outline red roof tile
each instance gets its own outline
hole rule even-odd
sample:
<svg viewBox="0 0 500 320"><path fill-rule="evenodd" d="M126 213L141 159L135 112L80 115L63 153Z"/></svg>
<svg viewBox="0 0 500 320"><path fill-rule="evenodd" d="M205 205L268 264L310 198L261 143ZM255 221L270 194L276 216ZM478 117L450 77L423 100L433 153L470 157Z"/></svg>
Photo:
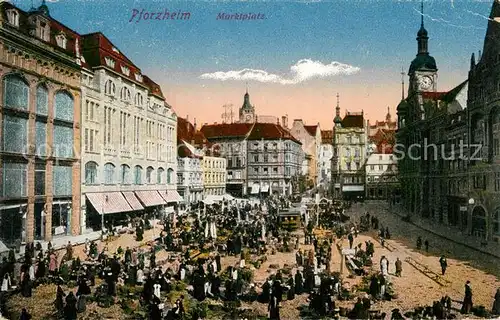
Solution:
<svg viewBox="0 0 500 320"><path fill-rule="evenodd" d="M301 142L294 137L288 130L284 129L281 125L277 124L269 123L255 123L249 135L248 136L248 140L279 140L277 139L291 140L301 145Z"/></svg>
<svg viewBox="0 0 500 320"><path fill-rule="evenodd" d="M227 138L234 138L245 137L249 132L253 125L252 123L232 123L230 124L220 124L204 125L200 130L208 139Z"/></svg>
<svg viewBox="0 0 500 320"><path fill-rule="evenodd" d="M316 136L316 132L317 132L318 125L304 125L305 130L311 135L314 136Z"/></svg>
<svg viewBox="0 0 500 320"><path fill-rule="evenodd" d="M332 130L321 130L322 145L323 144L331 144L333 143L333 139L334 131Z"/></svg>
<svg viewBox="0 0 500 320"><path fill-rule="evenodd" d="M149 88L150 94L156 96L161 99L163 100L164 98L162 91L160 86L150 78L148 76L144 75L143 76L143 81L145 85Z"/></svg>
<svg viewBox="0 0 500 320"><path fill-rule="evenodd" d="M212 150L212 145L201 131L196 131L194 125L184 118L178 117L177 120L177 139L179 147L178 152L179 157L187 157L194 156L188 148L182 145L184 141L190 144L194 147L201 149L205 149L207 155L217 156L217 150Z"/></svg>
<svg viewBox="0 0 500 320"><path fill-rule="evenodd" d="M342 121L342 127L345 128L364 128L364 119L363 115L347 114Z"/></svg>
<svg viewBox="0 0 500 320"><path fill-rule="evenodd" d="M440 100L448 93L446 92L424 92L423 91L422 96L425 99L436 100Z"/></svg>

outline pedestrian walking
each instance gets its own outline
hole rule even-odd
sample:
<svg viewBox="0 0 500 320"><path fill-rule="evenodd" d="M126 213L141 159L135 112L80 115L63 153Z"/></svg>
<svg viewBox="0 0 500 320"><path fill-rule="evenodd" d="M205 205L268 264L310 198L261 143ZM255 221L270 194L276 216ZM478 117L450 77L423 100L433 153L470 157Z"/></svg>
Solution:
<svg viewBox="0 0 500 320"><path fill-rule="evenodd" d="M429 241L426 239L424 243L426 253L427 252L429 251Z"/></svg>
<svg viewBox="0 0 500 320"><path fill-rule="evenodd" d="M500 315L500 288L498 288L495 296L492 310L492 314L495 315Z"/></svg>
<svg viewBox="0 0 500 320"><path fill-rule="evenodd" d="M395 265L396 273L395 273L397 277L401 277L402 269L402 262L399 258L399 256L395 262Z"/></svg>
<svg viewBox="0 0 500 320"><path fill-rule="evenodd" d="M461 313L465 314L469 314L473 306L472 295L472 291L470 281L468 280L465 285L465 291L464 300L462 306Z"/></svg>
<svg viewBox="0 0 500 320"><path fill-rule="evenodd" d="M353 245L354 237L353 239L353 234L351 233L349 233L348 237L350 249L352 249Z"/></svg>
<svg viewBox="0 0 500 320"><path fill-rule="evenodd" d="M443 255L442 255L439 261L441 266L442 275L444 276L447 268L447 260L445 256Z"/></svg>
<svg viewBox="0 0 500 320"><path fill-rule="evenodd" d="M422 245L422 240L420 236L417 238L416 246L417 244L417 249L420 250Z"/></svg>

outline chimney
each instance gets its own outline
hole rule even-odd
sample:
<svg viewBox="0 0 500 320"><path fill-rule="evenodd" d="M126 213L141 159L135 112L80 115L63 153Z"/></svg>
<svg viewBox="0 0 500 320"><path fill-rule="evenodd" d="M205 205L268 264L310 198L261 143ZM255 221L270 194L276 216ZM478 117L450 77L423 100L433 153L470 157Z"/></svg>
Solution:
<svg viewBox="0 0 500 320"><path fill-rule="evenodd" d="M194 118L194 125L193 123L194 128L194 132L198 131L197 130L197 127L196 118Z"/></svg>
<svg viewBox="0 0 500 320"><path fill-rule="evenodd" d="M285 128L286 128L286 116L282 116L282 127Z"/></svg>
<svg viewBox="0 0 500 320"><path fill-rule="evenodd" d="M189 115L186 115L186 121L189 122Z"/></svg>

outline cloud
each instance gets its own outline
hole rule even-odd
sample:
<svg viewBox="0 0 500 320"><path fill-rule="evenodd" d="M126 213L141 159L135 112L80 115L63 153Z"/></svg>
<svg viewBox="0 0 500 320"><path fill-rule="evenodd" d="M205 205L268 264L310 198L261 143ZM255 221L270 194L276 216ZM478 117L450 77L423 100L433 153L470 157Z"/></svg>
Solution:
<svg viewBox="0 0 500 320"><path fill-rule="evenodd" d="M329 64L324 64L319 61L314 61L310 59L303 59L290 67L290 72L289 76L283 76L267 72L266 70L250 69L246 68L238 71L219 71L211 73L206 73L199 76L200 79L206 79L224 81L232 80L241 81L256 81L266 83L276 83L286 85L296 84L317 78L325 78L343 75L351 75L359 72L361 68L334 61Z"/></svg>

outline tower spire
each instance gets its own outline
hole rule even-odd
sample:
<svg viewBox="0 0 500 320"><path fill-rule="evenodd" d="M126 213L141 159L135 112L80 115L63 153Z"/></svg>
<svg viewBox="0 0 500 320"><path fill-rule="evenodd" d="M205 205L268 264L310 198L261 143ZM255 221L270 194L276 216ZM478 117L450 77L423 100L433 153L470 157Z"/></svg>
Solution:
<svg viewBox="0 0 500 320"><path fill-rule="evenodd" d="M403 68L402 66L401 73L401 77L402 93L402 100L404 100L404 79L405 73Z"/></svg>
<svg viewBox="0 0 500 320"><path fill-rule="evenodd" d="M340 111L339 98L339 94L338 92L336 96L337 98L336 112L336 116L340 116Z"/></svg>
<svg viewBox="0 0 500 320"><path fill-rule="evenodd" d="M248 80L246 83L246 94L248 94Z"/></svg>
<svg viewBox="0 0 500 320"><path fill-rule="evenodd" d="M424 8L423 4L423 0L421 0L421 26L423 29L424 25L424 15L423 6Z"/></svg>

